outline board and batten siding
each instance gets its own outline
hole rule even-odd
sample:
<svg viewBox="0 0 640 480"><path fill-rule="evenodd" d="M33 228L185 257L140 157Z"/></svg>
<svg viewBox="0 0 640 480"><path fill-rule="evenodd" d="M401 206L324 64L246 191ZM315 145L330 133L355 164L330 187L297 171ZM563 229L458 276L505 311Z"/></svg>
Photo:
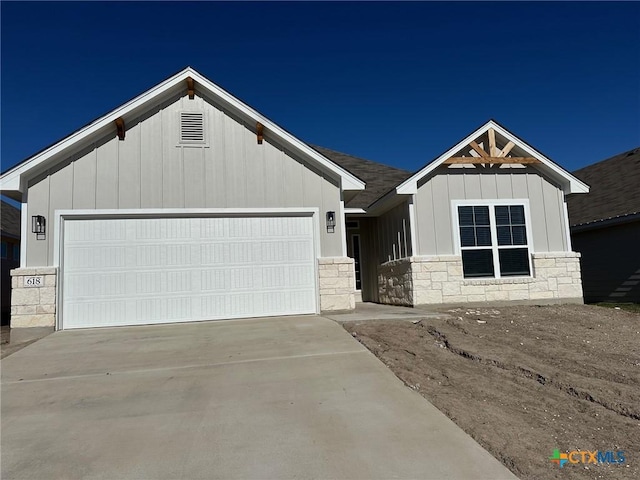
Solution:
<svg viewBox="0 0 640 480"><path fill-rule="evenodd" d="M409 204L405 201L389 210L378 217L376 225L377 230L376 235L378 242L377 250L379 264L412 256L410 220L409 219Z"/></svg>
<svg viewBox="0 0 640 480"><path fill-rule="evenodd" d="M533 252L556 252L569 250L566 239L566 234L563 193L559 186L554 185L532 167L499 169L494 167L485 172L478 169L449 169L445 167L440 168L418 188L415 209L417 224L417 255L447 255L456 254L452 230L458 226L452 216L452 200L460 200L529 199Z"/></svg>
<svg viewBox="0 0 640 480"><path fill-rule="evenodd" d="M257 144L256 134L217 105L198 96L192 100L180 95L133 120L126 121L126 137L121 141L117 138L115 127L107 134L29 182L28 193L28 219L33 215L45 215L47 222L47 240L38 240L30 233L27 238L27 266L47 266L53 264L54 227L55 211L65 209L240 208L318 207L319 211L321 256L342 256L342 230L339 222L333 234L326 233L324 217L326 211L340 212L340 188L337 180L290 154L265 138L262 145ZM206 146L185 146L179 144L179 114L183 111L205 112Z"/></svg>

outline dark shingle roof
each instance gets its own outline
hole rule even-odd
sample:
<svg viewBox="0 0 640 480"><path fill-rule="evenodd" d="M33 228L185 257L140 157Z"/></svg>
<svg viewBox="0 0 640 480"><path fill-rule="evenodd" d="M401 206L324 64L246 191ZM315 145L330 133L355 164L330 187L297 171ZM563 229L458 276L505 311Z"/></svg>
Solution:
<svg viewBox="0 0 640 480"><path fill-rule="evenodd" d="M21 211L12 205L4 201L1 201L1 209L0 213L1 221L1 227L2 235L6 235L18 238L20 237Z"/></svg>
<svg viewBox="0 0 640 480"><path fill-rule="evenodd" d="M360 192L352 199L347 202L345 206L349 208L366 208L387 193L393 188L406 179L411 176L411 172L349 155L322 147L312 145L310 146L320 153L365 182L366 186L365 190Z"/></svg>
<svg viewBox="0 0 640 480"><path fill-rule="evenodd" d="M640 147L634 149L575 171L574 175L590 186L590 192L585 195L576 195L568 197L568 204L570 224L573 226L629 215L640 212Z"/></svg>

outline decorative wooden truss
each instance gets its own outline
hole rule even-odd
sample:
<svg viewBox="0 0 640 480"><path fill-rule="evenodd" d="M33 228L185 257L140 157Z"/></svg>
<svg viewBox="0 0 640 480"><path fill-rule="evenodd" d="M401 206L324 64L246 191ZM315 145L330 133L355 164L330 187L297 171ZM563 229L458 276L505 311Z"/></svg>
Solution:
<svg viewBox="0 0 640 480"><path fill-rule="evenodd" d="M542 163L534 157L508 157L506 156L512 149L515 145L510 141L499 151L496 145L495 132L493 128L488 129L489 148L489 152L485 151L477 142L471 141L469 145L479 156L473 156L451 157L444 161L444 164L529 164Z"/></svg>

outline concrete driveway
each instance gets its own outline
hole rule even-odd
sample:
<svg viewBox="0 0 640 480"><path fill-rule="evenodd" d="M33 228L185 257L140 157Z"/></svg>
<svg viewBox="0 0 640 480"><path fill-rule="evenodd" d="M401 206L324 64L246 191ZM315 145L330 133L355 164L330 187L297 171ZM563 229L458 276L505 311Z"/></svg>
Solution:
<svg viewBox="0 0 640 480"><path fill-rule="evenodd" d="M309 316L172 325L57 332L2 360L2 478L188 479L237 478L258 479L303 478L371 479L376 478L490 479L515 478L508 470L418 394L407 388L378 360L333 321L320 317Z"/></svg>

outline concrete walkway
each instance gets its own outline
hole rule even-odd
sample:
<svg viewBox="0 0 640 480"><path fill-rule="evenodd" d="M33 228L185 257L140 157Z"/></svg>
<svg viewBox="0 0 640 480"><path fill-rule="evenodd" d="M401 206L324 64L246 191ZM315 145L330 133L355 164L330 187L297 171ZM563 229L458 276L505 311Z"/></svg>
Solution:
<svg viewBox="0 0 640 480"><path fill-rule="evenodd" d="M394 320L415 321L420 319L439 318L448 317L451 315L417 308L387 305L365 302L363 303L356 303L356 307L354 311L345 311L323 314L323 317L342 323L343 322L381 320Z"/></svg>
<svg viewBox="0 0 640 480"><path fill-rule="evenodd" d="M515 478L508 470L418 394L407 388L380 362L333 321L320 317L310 316L173 325L56 332L2 360L2 479L115 479L222 478L271 479L300 478L372 479L376 478L491 479Z"/></svg>

